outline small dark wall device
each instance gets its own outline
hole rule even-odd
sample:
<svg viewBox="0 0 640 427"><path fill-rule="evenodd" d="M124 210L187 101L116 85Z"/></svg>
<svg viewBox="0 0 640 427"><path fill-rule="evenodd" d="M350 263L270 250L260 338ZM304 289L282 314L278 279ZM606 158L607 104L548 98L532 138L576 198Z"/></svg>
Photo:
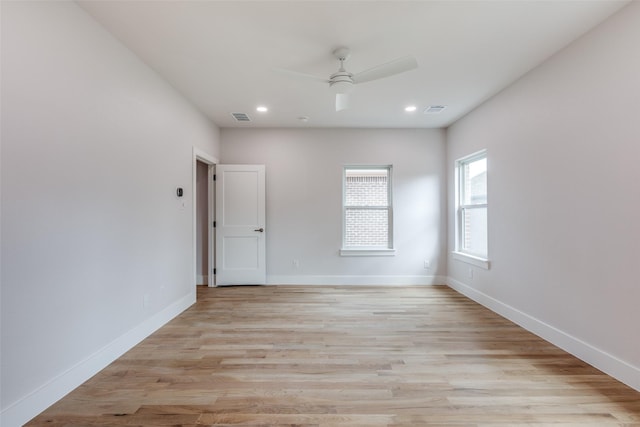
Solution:
<svg viewBox="0 0 640 427"><path fill-rule="evenodd" d="M183 188L179 187L176 190L176 194L178 198L179 198L183 197L184 193Z"/></svg>

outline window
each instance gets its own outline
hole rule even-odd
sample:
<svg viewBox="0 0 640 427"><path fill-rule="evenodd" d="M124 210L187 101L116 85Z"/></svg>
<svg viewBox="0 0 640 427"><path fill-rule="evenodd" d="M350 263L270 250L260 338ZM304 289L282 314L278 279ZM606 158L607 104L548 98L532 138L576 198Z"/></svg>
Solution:
<svg viewBox="0 0 640 427"><path fill-rule="evenodd" d="M487 161L486 150L456 161L457 181L457 210L456 233L456 252L460 255L466 255L479 260L481 266L488 268L487 258L488 260L487 203Z"/></svg>
<svg viewBox="0 0 640 427"><path fill-rule="evenodd" d="M393 255L391 184L391 166L349 166L344 168L343 181L343 241L341 255Z"/></svg>

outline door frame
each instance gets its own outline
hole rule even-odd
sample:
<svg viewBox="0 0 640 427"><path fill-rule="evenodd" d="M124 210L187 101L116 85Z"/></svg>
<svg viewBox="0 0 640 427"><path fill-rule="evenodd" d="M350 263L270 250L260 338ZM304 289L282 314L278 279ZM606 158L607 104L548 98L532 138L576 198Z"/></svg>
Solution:
<svg viewBox="0 0 640 427"><path fill-rule="evenodd" d="M207 275L208 279L208 287L215 287L215 278L213 272L215 265L215 231L213 227L213 223L215 216L215 186L213 181L213 177L215 172L215 165L219 163L218 158L194 146L193 148L192 175L192 210L193 214L192 239L193 281L194 290L198 284L197 275L197 219L196 196L197 174L197 162L200 161L208 166L208 182L207 186L208 202L208 218L207 222L208 230L208 266L209 270Z"/></svg>

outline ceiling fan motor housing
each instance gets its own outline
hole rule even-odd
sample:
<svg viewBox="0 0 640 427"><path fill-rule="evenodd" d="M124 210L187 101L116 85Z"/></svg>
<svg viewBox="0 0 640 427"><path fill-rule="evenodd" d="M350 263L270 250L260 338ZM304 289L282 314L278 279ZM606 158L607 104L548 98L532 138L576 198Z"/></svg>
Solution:
<svg viewBox="0 0 640 427"><path fill-rule="evenodd" d="M353 74L348 72L344 68L344 62L349 59L351 54L349 49L345 47L341 47L334 50L333 54L340 62L340 66L339 70L332 74L329 79L329 84L336 94L345 94L351 91L353 84Z"/></svg>
<svg viewBox="0 0 640 427"><path fill-rule="evenodd" d="M348 72L343 69L341 69L330 76L329 80L329 84L332 89L337 93L341 93L342 94L350 92L353 86L352 74Z"/></svg>

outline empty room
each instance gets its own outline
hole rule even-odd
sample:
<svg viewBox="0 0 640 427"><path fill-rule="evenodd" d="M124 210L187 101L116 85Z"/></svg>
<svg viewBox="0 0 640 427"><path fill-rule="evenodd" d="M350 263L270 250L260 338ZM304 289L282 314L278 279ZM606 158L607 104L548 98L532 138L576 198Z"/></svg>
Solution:
<svg viewBox="0 0 640 427"><path fill-rule="evenodd" d="M155 426L351 426L640 425L640 282L634 256L640 256L640 192L635 173L640 147L640 2L632 0L556 1L321 1L1 0L0 424L4 427L122 425Z"/></svg>

